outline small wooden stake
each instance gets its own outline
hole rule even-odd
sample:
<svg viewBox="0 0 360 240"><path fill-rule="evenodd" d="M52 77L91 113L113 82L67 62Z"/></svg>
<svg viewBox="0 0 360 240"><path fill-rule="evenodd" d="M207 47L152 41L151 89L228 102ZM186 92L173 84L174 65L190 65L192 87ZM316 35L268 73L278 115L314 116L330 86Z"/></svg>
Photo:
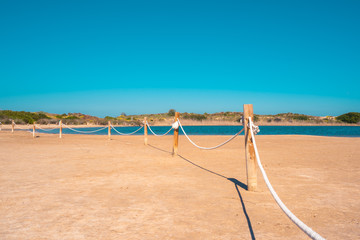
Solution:
<svg viewBox="0 0 360 240"><path fill-rule="evenodd" d="M111 140L111 123L112 122L108 121L108 140Z"/></svg>
<svg viewBox="0 0 360 240"><path fill-rule="evenodd" d="M174 130L174 136L173 151L172 156L173 154L173 156L178 154L178 142L179 128L175 129ZM179 112L175 112L175 117L174 122L177 122L180 117L180 113Z"/></svg>
<svg viewBox="0 0 360 240"><path fill-rule="evenodd" d="M15 125L14 120L12 120L12 133L14 133L14 127Z"/></svg>
<svg viewBox="0 0 360 240"><path fill-rule="evenodd" d="M60 120L59 125L60 125L59 132L59 138L62 138L62 120Z"/></svg>
<svg viewBox="0 0 360 240"><path fill-rule="evenodd" d="M35 121L33 124L33 138L35 138Z"/></svg>
<svg viewBox="0 0 360 240"><path fill-rule="evenodd" d="M145 116L144 121L144 144L147 145L148 145L148 134L147 123L147 119Z"/></svg>
<svg viewBox="0 0 360 240"><path fill-rule="evenodd" d="M243 109L243 115L244 119L243 120L245 136L245 156L246 160L247 182L247 190L250 191L255 191L257 186L257 176L256 159L254 147L252 138L250 132L252 130L248 128L249 118L250 116L252 121L253 121L253 105L251 104L244 104Z"/></svg>

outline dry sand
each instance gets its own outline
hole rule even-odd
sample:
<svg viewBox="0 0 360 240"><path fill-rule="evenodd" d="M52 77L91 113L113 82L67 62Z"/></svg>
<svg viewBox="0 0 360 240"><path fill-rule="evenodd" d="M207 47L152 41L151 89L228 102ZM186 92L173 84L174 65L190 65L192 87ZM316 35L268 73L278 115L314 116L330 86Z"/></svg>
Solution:
<svg viewBox="0 0 360 240"><path fill-rule="evenodd" d="M104 136L65 135L62 140L56 135L40 134L35 140L30 133L0 131L0 239L281 239L307 239L306 235L291 222L275 203L258 171L258 188L256 192L248 192L243 188L246 181L244 145L244 137L240 136L220 149L209 151L196 149L180 135L179 156L172 157L170 153L172 146L172 135L160 138L149 137L149 146L144 146L142 136L116 136L110 141ZM263 164L274 187L283 201L294 214L324 237L331 239L360 239L360 138L346 138L303 136L256 136ZM212 146L225 140L229 136L194 136L193 139L201 145Z"/></svg>

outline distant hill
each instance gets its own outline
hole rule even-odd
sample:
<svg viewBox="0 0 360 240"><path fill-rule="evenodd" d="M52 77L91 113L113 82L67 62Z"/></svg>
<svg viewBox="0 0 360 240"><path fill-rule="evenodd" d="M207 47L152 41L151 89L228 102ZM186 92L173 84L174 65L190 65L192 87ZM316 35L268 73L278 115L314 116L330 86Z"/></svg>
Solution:
<svg viewBox="0 0 360 240"><path fill-rule="evenodd" d="M260 125L278 125L285 124L283 125L310 124L335 124L348 123L332 116L324 116L326 117L315 116L293 113L282 113L274 115L254 115L254 122ZM219 124L224 122L229 123L242 123L243 112L221 112L209 114L209 113L200 114L192 113L188 113L184 112L186 113L181 113L181 119L190 120L200 122L210 122L214 123L219 122ZM151 114L135 115L132 117L142 119L146 116L148 118L148 122L153 122L154 124L158 124L164 122L172 121L173 117L168 113L162 113L158 114Z"/></svg>
<svg viewBox="0 0 360 240"><path fill-rule="evenodd" d="M115 125L141 125L145 116L148 122L154 125L168 125L172 123L174 118L175 110L171 109L168 113L129 115L128 116L124 113L115 117L107 116L103 118L79 113L56 114L43 112L28 112L22 111L0 110L0 121L3 124L11 124L12 119L17 124L31 124L35 122L39 124L57 124L60 119L66 124L82 125L86 124L105 125L110 121ZM334 124L360 124L360 113L351 112L336 117L332 116L320 117L294 113L282 113L274 115L254 115L254 121L259 125L291 125L314 124L321 124L325 125ZM185 112L180 114L181 119L188 124L195 124L199 123L206 124L237 124L242 123L242 112L230 112L206 113L202 114Z"/></svg>

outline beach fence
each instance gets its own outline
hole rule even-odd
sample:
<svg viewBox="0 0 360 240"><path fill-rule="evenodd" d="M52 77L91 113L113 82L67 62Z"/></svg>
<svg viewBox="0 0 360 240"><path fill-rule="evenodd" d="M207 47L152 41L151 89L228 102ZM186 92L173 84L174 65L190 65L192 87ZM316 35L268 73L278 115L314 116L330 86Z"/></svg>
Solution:
<svg viewBox="0 0 360 240"><path fill-rule="evenodd" d="M256 142L255 135L260 131L258 126L253 123L253 104L243 104L243 129L236 133L225 141L215 146L208 147L200 146L193 141L185 131L181 121L179 112L175 113L174 121L169 130L162 134L157 134L148 122L146 117L144 118L143 125L136 130L130 133L123 133L119 131L108 120L108 126L93 130L87 131L72 128L61 121L59 121L59 127L51 129L42 128L34 123L32 127L32 132L29 124L26 128L16 125L13 120L11 132L14 133L15 127L32 133L33 137L36 138L36 128L49 133L56 133L53 131L59 131L59 138L62 138L62 129L65 127L70 130L82 134L90 134L101 131L108 128L108 139L111 140L111 130L113 130L119 135L132 135L144 128L144 144L148 146L148 129L155 137L161 137L169 134L172 129L173 131L173 142L172 155L177 157L179 146L179 129L181 129L187 140L194 146L203 150L211 150L219 148L228 143L244 132L245 140L245 154L246 166L247 188L248 191L255 191L257 187L257 167L259 168L267 187L275 201L281 209L289 218L296 225L306 234L312 239L319 240L325 239L309 227L299 219L286 207L277 194L272 186L262 165Z"/></svg>

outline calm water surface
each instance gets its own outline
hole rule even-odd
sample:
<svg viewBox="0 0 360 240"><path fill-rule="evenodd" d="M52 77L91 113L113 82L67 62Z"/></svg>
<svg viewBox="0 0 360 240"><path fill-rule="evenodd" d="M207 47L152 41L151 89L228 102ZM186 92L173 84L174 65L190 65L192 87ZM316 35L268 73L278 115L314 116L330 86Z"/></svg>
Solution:
<svg viewBox="0 0 360 240"><path fill-rule="evenodd" d="M326 136L357 137L360 137L360 126L260 126L260 131L259 135L303 135ZM184 126L185 131L189 135L234 135L242 129L242 126ZM169 130L171 126L155 126L151 129L157 134L163 134ZM125 133L129 133L133 132L140 127L115 127L120 132ZM90 134L95 135L108 135L108 129L106 129ZM67 128L63 128L63 133L66 134L82 134L80 133L74 132ZM91 128L74 128L81 131L92 131L98 129L100 129L99 128ZM38 132L47 133L52 133L56 134L60 131L56 129L49 131L44 131L39 129ZM143 135L144 133L143 129L142 129L133 135ZM118 135L113 129L111 133L113 135ZM147 134L151 135L150 130ZM183 134L180 128L180 134ZM173 133L172 129L169 134Z"/></svg>

